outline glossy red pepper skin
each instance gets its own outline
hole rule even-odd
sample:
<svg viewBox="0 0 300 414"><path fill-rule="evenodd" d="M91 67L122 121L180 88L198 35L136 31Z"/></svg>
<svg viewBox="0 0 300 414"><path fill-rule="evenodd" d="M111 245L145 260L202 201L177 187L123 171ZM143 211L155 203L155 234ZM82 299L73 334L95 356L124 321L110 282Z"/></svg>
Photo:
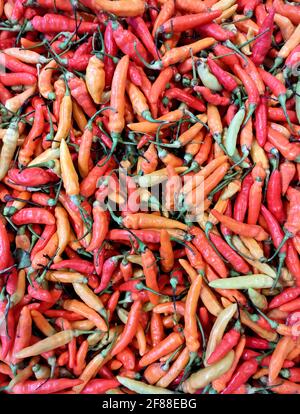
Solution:
<svg viewBox="0 0 300 414"><path fill-rule="evenodd" d="M209 88L207 88L203 86L195 86L194 89L196 92L200 93L206 102L213 104L217 106L225 106L229 105L230 101L231 100L227 97L222 96L216 93L212 93Z"/></svg>
<svg viewBox="0 0 300 414"><path fill-rule="evenodd" d="M143 42L143 44L148 52L152 55L153 59L155 60L159 59L160 55L158 50L154 42L151 34L148 28L148 27L142 17L130 17L129 19L128 17L128 22L133 29L138 38Z"/></svg>
<svg viewBox="0 0 300 414"><path fill-rule="evenodd" d="M292 240L288 240L287 243L287 247L286 264L289 270L295 279L296 285L298 288L300 285L300 262L298 253L293 244Z"/></svg>
<svg viewBox="0 0 300 414"><path fill-rule="evenodd" d="M226 387L221 393L222 394L230 394L234 391L239 387L247 382L249 378L250 378L255 374L257 370L259 365L257 361L254 359L250 359L250 360L243 362L237 370L233 376L229 383Z"/></svg>
<svg viewBox="0 0 300 414"><path fill-rule="evenodd" d="M208 57L207 62L210 69L212 73L216 76L218 80L221 84L227 91L232 92L238 87L238 85L234 78L227 72L218 65L212 58Z"/></svg>
<svg viewBox="0 0 300 414"><path fill-rule="evenodd" d="M228 270L222 260L213 249L208 242L204 233L202 230L194 226L190 231L193 236L195 236L192 242L194 245L200 252L207 263L210 264L220 277L225 278L228 274Z"/></svg>
<svg viewBox="0 0 300 414"><path fill-rule="evenodd" d="M241 189L237 196L234 206L233 217L236 221L244 222L245 219L248 206L248 201L250 189L253 183L253 179L250 173L244 178Z"/></svg>
<svg viewBox="0 0 300 414"><path fill-rule="evenodd" d="M99 285L95 291L93 292L98 293L106 289L109 284L111 280L111 278L115 270L117 269L119 261L114 256L109 258L104 262L102 270L101 280Z"/></svg>
<svg viewBox="0 0 300 414"><path fill-rule="evenodd" d="M77 272L90 274L94 273L95 269L94 264L86 260L84 260L80 258L81 259L75 259L63 260L57 263L51 265L51 269L56 270L67 269L71 269Z"/></svg>
<svg viewBox="0 0 300 414"><path fill-rule="evenodd" d="M8 267L10 262L11 253L10 252L10 243L7 231L5 226L1 220L0 221L0 271L2 271Z"/></svg>
<svg viewBox="0 0 300 414"><path fill-rule="evenodd" d="M91 380L90 380L82 391L82 394L103 394L107 391L111 389L116 388L119 386L119 382L115 379L93 379Z"/></svg>
<svg viewBox="0 0 300 414"><path fill-rule="evenodd" d="M234 53L233 54L231 49L219 43L218 43L213 46L213 50L214 52L217 56L221 56L220 59L223 62L231 68L236 64L239 64L239 60L237 56Z"/></svg>
<svg viewBox="0 0 300 414"><path fill-rule="evenodd" d="M147 52L145 48L141 42L133 33L125 29L119 24L115 22L112 25L113 32L113 36L116 43L119 48L124 54L129 55L132 60L138 65L143 65L138 55L135 51L134 44L136 49L141 57L146 61L148 60L148 56Z"/></svg>
<svg viewBox="0 0 300 414"><path fill-rule="evenodd" d="M117 52L118 52L118 48L114 39L112 27L112 22L109 22L106 27L104 34L104 40L105 52L111 56L116 56ZM114 71L116 65L111 57L105 55L103 60L104 64L105 74L105 83L106 87L110 86L111 84L112 79Z"/></svg>
<svg viewBox="0 0 300 414"><path fill-rule="evenodd" d="M170 100L175 99L185 103L190 107L200 112L204 112L206 110L205 106L201 100L193 96L187 92L178 88L173 87L169 89L165 92L164 97Z"/></svg>
<svg viewBox="0 0 300 414"><path fill-rule="evenodd" d="M262 338L253 337L247 336L246 339L246 344L245 346L250 348L266 350L269 349L272 345L271 343L266 340Z"/></svg>
<svg viewBox="0 0 300 414"><path fill-rule="evenodd" d="M82 381L78 379L73 379L61 378L59 379L48 379L46 382L44 379L40 380L28 380L21 383L17 384L13 387L13 394L49 394L58 392L72 387L78 385L82 383Z"/></svg>
<svg viewBox="0 0 300 414"><path fill-rule="evenodd" d="M267 122L268 114L267 99L265 96L261 96L260 101L255 111L255 124L256 138L258 143L262 148L265 144L267 139Z"/></svg>
<svg viewBox="0 0 300 414"><path fill-rule="evenodd" d="M48 13L42 16L36 16L30 21L30 25L32 26L34 30L44 33L50 32L54 33L67 32L72 32L76 30L76 20L62 15L52 13ZM98 23L86 22L83 21L77 28L78 33L81 34L89 33L91 34L98 30Z"/></svg>
<svg viewBox="0 0 300 414"><path fill-rule="evenodd" d="M281 181L281 176L279 170L275 169L272 173L269 179L267 189L267 203L269 211L275 216L278 222L282 224L285 220L285 213L281 195L282 188Z"/></svg>
<svg viewBox="0 0 300 414"><path fill-rule="evenodd" d="M51 237L52 237L56 230L56 225L46 225L44 228L43 233L42 233L40 238L38 239L33 248L31 251L31 255L30 256L32 261L34 257L39 251L43 250L49 241Z"/></svg>
<svg viewBox="0 0 300 414"><path fill-rule="evenodd" d="M210 233L210 238L218 250L229 262L236 271L244 274L249 272L250 268L246 261L237 253L219 236L213 233Z"/></svg>
<svg viewBox="0 0 300 414"><path fill-rule="evenodd" d="M213 23L209 23L199 26L201 27L196 28L196 31L204 37L212 37L216 39L218 41L223 42L227 40L233 40L235 36L234 33L228 30L223 29L220 25L212 22Z"/></svg>
<svg viewBox="0 0 300 414"><path fill-rule="evenodd" d="M36 167L27 169L21 170L13 168L8 171L8 176L10 180L19 185L31 187L37 187L49 183L58 181L58 176L50 170L46 170Z"/></svg>
<svg viewBox="0 0 300 414"><path fill-rule="evenodd" d="M258 35L262 35L256 39L253 44L252 49L252 54L251 58L254 63L258 66L262 64L271 46L274 20L275 11L274 7L269 10L269 13L264 20L259 30Z"/></svg>

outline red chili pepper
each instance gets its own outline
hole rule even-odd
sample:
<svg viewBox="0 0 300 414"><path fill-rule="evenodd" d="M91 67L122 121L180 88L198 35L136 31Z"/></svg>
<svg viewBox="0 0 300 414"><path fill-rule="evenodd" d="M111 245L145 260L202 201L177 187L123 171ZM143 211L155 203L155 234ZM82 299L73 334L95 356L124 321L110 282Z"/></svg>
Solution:
<svg viewBox="0 0 300 414"><path fill-rule="evenodd" d="M210 232L209 236L211 240L218 250L229 262L236 271L242 273L246 274L250 271L250 267L249 266L244 259L229 246L221 237L214 233Z"/></svg>
<svg viewBox="0 0 300 414"><path fill-rule="evenodd" d="M118 49L118 48L114 39L112 26L112 22L108 22L104 34L104 43L105 51L106 55L104 55L104 59L105 81L105 85L106 87L111 85L111 81L113 76L115 66L115 62L114 61L110 56L116 56Z"/></svg>
<svg viewBox="0 0 300 414"><path fill-rule="evenodd" d="M250 378L255 374L257 370L259 365L256 359L250 359L250 360L243 362L237 370L235 374L233 376L229 383L226 387L221 393L222 394L230 394L234 391L239 387L247 382L249 378Z"/></svg>
<svg viewBox="0 0 300 414"><path fill-rule="evenodd" d="M115 165L113 160L111 159L109 162L105 163L106 157L104 157L91 169L86 177L81 181L80 186L80 194L85 197L90 197L95 192L99 178L103 176L108 170L109 169Z"/></svg>
<svg viewBox="0 0 300 414"><path fill-rule="evenodd" d="M213 23L204 24L199 27L196 28L196 31L204 37L212 37L218 41L223 42L227 40L231 40L234 39L235 35L232 31L224 29L223 27L218 24L211 22Z"/></svg>
<svg viewBox="0 0 300 414"><path fill-rule="evenodd" d="M87 88L83 79L78 78L74 76L68 80L68 85L70 89L72 97L75 99L78 104L84 111L89 117L91 117L95 114L97 110L87 90Z"/></svg>
<svg viewBox="0 0 300 414"><path fill-rule="evenodd" d="M215 54L220 57L219 59L231 68L233 69L234 65L238 65L239 64L239 60L236 54L229 48L219 43L217 43L212 47Z"/></svg>
<svg viewBox="0 0 300 414"><path fill-rule="evenodd" d="M18 321L14 342L12 353L12 363L17 364L20 360L14 356L22 349L28 346L30 342L32 325L32 320L29 308L26 306L24 306L21 311Z"/></svg>
<svg viewBox="0 0 300 414"><path fill-rule="evenodd" d="M279 132L270 127L268 129L268 141L287 159L291 161L300 160L300 147L296 144L289 143L285 136L284 136Z"/></svg>
<svg viewBox="0 0 300 414"><path fill-rule="evenodd" d="M151 34L145 22L142 17L130 17L128 20L129 23L138 37L143 43L147 51L153 56L154 60L155 60L159 59L160 55L158 50L154 42Z"/></svg>
<svg viewBox="0 0 300 414"><path fill-rule="evenodd" d="M5 74L0 74L0 81L1 81L3 85L7 86L28 85L32 85L36 83L37 82L37 78L33 75L29 73L7 73Z"/></svg>
<svg viewBox="0 0 300 414"><path fill-rule="evenodd" d="M286 288L280 293L273 298L269 304L269 309L271 309L276 308L297 298L300 294L300 288L298 287L293 287L289 288Z"/></svg>
<svg viewBox="0 0 300 414"><path fill-rule="evenodd" d="M298 122L297 120L297 116L295 111L289 110L284 111L283 109L274 107L268 107L268 118L270 121L277 122L286 122L288 118L291 122L296 124Z"/></svg>
<svg viewBox="0 0 300 414"><path fill-rule="evenodd" d="M271 46L272 40L273 28L275 11L274 7L269 10L269 13L264 20L259 29L258 36L259 36L253 43L251 60L258 66L262 64Z"/></svg>
<svg viewBox="0 0 300 414"><path fill-rule="evenodd" d="M109 258L104 262L102 271L101 280L99 285L95 291L95 293L98 293L107 288L108 285L114 272L117 268L119 263L119 257L114 256Z"/></svg>
<svg viewBox="0 0 300 414"><path fill-rule="evenodd" d="M41 168L35 167L20 170L16 168L11 168L8 172L8 177L15 183L19 185L31 187L36 187L50 183L58 181L58 176L50 170L45 170Z"/></svg>
<svg viewBox="0 0 300 414"><path fill-rule="evenodd" d="M89 246L88 245L87 251L92 251L96 249L100 248L107 234L109 227L109 213L103 210L99 202L97 200L93 206L93 220L94 218L92 233L92 239Z"/></svg>
<svg viewBox="0 0 300 414"><path fill-rule="evenodd" d="M158 269L156 263L156 259L154 255L150 249L146 248L145 249L141 254L142 260L142 264L145 277L146 286L151 289L157 292L159 292L159 287L157 283L157 277ZM158 304L159 300L159 296L158 295L154 293L149 291L148 294L150 302L155 305Z"/></svg>
<svg viewBox="0 0 300 414"><path fill-rule="evenodd" d="M78 34L83 34L87 33L92 34L97 31L98 23L82 21L76 26L77 23L75 19L70 18L63 15L51 13L48 13L42 16L35 16L29 23L28 21L27 29L35 30L39 32L46 33L51 33L70 32L74 32L76 29Z"/></svg>
<svg viewBox="0 0 300 414"><path fill-rule="evenodd" d="M261 3L257 5L255 9L255 16L257 24L260 26L262 25L265 18L266 18L267 14L266 8L264 4Z"/></svg>
<svg viewBox="0 0 300 414"><path fill-rule="evenodd" d="M33 298L40 301L51 302L52 302L52 296L50 292L50 291L47 290L40 287L39 286L37 283L38 282L33 282L33 286L29 285L27 289L29 295Z"/></svg>
<svg viewBox="0 0 300 414"><path fill-rule="evenodd" d="M284 235L284 233L280 225L274 215L263 205L261 205L261 212L268 226L269 231L273 242L276 249L277 248L279 247L283 239ZM280 250L279 254L280 262L280 267L281 267L286 257L287 253L287 246L283 245Z"/></svg>
<svg viewBox="0 0 300 414"><path fill-rule="evenodd" d="M224 88L230 92L233 92L238 86L237 82L235 80L229 73L224 70L210 57L208 57L207 62L212 73L216 76L218 80Z"/></svg>
<svg viewBox="0 0 300 414"><path fill-rule="evenodd" d="M252 337L246 336L246 347L250 347L250 348L266 350L272 348L274 345L268 341L262 338Z"/></svg>
<svg viewBox="0 0 300 414"><path fill-rule="evenodd" d="M258 90L256 85L252 78L249 75L246 70L245 70L239 65L234 65L233 69L235 73L243 83L244 86L248 97L249 108L248 109L247 120L251 116L258 104L260 99Z"/></svg>
<svg viewBox="0 0 300 414"><path fill-rule="evenodd" d="M127 347L134 337L138 328L141 311L141 302L139 301L135 301L131 307L131 308L128 314L128 318L124 329L120 336L116 345L113 349L111 355L112 353L112 356L116 355Z"/></svg>
<svg viewBox="0 0 300 414"><path fill-rule="evenodd" d="M36 0L35 2L37 6L48 9L55 9L55 8L59 10L71 12L73 11L72 2L69 0Z"/></svg>
<svg viewBox="0 0 300 414"><path fill-rule="evenodd" d="M297 189L290 187L289 187L286 194L289 201L288 215L287 218L285 225L285 229L287 230L294 235L299 231L299 209L300 193Z"/></svg>
<svg viewBox="0 0 300 414"><path fill-rule="evenodd" d="M297 286L300 286L300 262L298 253L293 244L292 240L288 240L287 243L287 247L286 264L289 270L293 276L295 280Z"/></svg>
<svg viewBox="0 0 300 414"><path fill-rule="evenodd" d="M183 32L190 29L196 28L211 22L222 14L220 10L215 10L201 13L193 14L188 14L180 16L173 17L158 27L158 33L170 33Z"/></svg>
<svg viewBox="0 0 300 414"><path fill-rule="evenodd" d="M137 37L133 33L128 30L124 29L119 23L113 21L112 26L114 39L117 45L122 52L127 55L138 65L143 65L139 58L139 54L146 62L148 60L148 56L147 51L143 45Z"/></svg>
<svg viewBox="0 0 300 414"><path fill-rule="evenodd" d="M281 182L281 176L279 171L277 167L278 167L277 162L273 160L274 168L267 185L267 203L269 211L272 213L281 224L285 221L285 213L283 204L281 196L282 187Z"/></svg>
<svg viewBox="0 0 300 414"><path fill-rule="evenodd" d="M103 394L110 390L110 389L117 388L120 384L118 380L114 379L94 379L90 380L82 391L81 393L84 394Z"/></svg>
<svg viewBox="0 0 300 414"><path fill-rule="evenodd" d="M43 231L43 232L31 251L31 260L33 260L34 256L40 251L44 249L55 232L56 230L56 225L46 225Z"/></svg>
<svg viewBox="0 0 300 414"><path fill-rule="evenodd" d="M285 117L288 122L290 122L289 114L286 109L286 93L287 91L285 87L282 82L281 82L274 76L261 68L258 68L259 73L265 85L269 87L274 95L277 97L280 104L283 110Z"/></svg>
<svg viewBox="0 0 300 414"><path fill-rule="evenodd" d="M37 74L36 68L33 67L20 61L12 56L5 54L2 51L0 54L0 65L3 67L8 69L13 72L20 73L24 73L22 72L28 73L34 76L38 75Z"/></svg>
<svg viewBox="0 0 300 414"><path fill-rule="evenodd" d="M37 143L37 139L39 139L44 130L45 126L44 105L44 100L37 98L33 98L32 102L35 110L34 119L32 127L29 133L25 139L19 154L19 162L23 165L27 165L31 158L34 153ZM31 174L30 171L26 170L21 172L27 177L35 174L34 171ZM52 172L53 177L56 175ZM36 170L37 175L38 174L38 170ZM45 174L42 171L41 174ZM38 183L38 178L36 178L36 179ZM34 167L33 170L36 168L38 167Z"/></svg>
<svg viewBox="0 0 300 414"><path fill-rule="evenodd" d="M203 97L206 102L213 104L217 106L225 106L229 105L230 101L231 100L227 97L221 96L220 95L216 93L212 93L209 88L202 86L195 86L194 89L195 91L200 93Z"/></svg>
<svg viewBox="0 0 300 414"><path fill-rule="evenodd" d="M167 90L164 95L164 98L166 98L169 100L175 99L185 103L190 107L200 112L204 112L206 110L205 106L201 100L193 96L187 92L178 88L173 87Z"/></svg>
<svg viewBox="0 0 300 414"><path fill-rule="evenodd" d="M224 278L228 276L228 271L224 263L211 246L206 238L205 233L200 229L196 227L192 227L190 232L194 237L192 242L195 246L200 252L205 260L217 273L220 277Z"/></svg>
<svg viewBox="0 0 300 414"><path fill-rule="evenodd" d="M1 220L0 221L0 271L2 271L8 267L9 265L10 260L11 256L10 249L10 243L8 234L5 226Z"/></svg>
<svg viewBox="0 0 300 414"><path fill-rule="evenodd" d="M54 393L71 388L82 383L82 380L78 379L58 378L60 379L45 379L33 381L34 380L29 380L16 384L11 391L15 394L50 394Z"/></svg>
<svg viewBox="0 0 300 414"><path fill-rule="evenodd" d="M33 223L40 224L44 224L51 225L55 224L55 219L53 215L48 211L42 208L34 207L30 208L24 208L16 213L12 216L12 220L16 225L33 224Z"/></svg>
<svg viewBox="0 0 300 414"><path fill-rule="evenodd" d="M258 143L262 148L265 144L267 139L267 122L268 114L267 99L265 96L261 96L260 99L259 103L255 111L255 124L256 138Z"/></svg>
<svg viewBox="0 0 300 414"><path fill-rule="evenodd" d="M221 341L214 350L209 357L207 361L208 364L213 364L219 361L220 360L230 351L238 344L240 337L241 326L239 321L237 321L233 328L226 333L223 337Z"/></svg>
<svg viewBox="0 0 300 414"><path fill-rule="evenodd" d="M238 221L243 222L244 222L246 214L248 207L248 200L251 186L253 185L253 179L250 173L243 180L241 189L237 196L234 206L233 218Z"/></svg>
<svg viewBox="0 0 300 414"><path fill-rule="evenodd" d="M54 270L69 269L82 273L92 274L93 273L95 269L93 264L89 261L79 258L77 259L63 260L57 263L53 264L52 264L50 268Z"/></svg>
<svg viewBox="0 0 300 414"><path fill-rule="evenodd" d="M260 365L263 367L268 367L270 364L271 359L271 355L270 355L268 356L267 356L261 360ZM284 368L292 368L295 364L294 362L289 360L285 360L282 366Z"/></svg>

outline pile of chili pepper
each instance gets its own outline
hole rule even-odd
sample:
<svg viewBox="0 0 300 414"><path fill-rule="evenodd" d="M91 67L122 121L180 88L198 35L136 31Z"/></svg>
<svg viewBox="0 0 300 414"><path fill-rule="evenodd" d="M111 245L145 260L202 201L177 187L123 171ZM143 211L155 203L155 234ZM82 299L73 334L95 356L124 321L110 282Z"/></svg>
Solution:
<svg viewBox="0 0 300 414"><path fill-rule="evenodd" d="M11 394L126 394L130 393L151 394L300 394L300 4L281 0L0 0L0 259L0 392Z"/></svg>

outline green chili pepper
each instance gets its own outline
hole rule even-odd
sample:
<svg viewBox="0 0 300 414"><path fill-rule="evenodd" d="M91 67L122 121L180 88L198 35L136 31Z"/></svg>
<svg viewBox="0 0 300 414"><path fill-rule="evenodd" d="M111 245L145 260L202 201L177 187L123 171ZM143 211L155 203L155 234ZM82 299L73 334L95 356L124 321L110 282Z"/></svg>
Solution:
<svg viewBox="0 0 300 414"><path fill-rule="evenodd" d="M133 391L134 391L139 394L175 394L174 392L165 388L148 385L143 382L134 380L126 377L118 376L117 375L117 380L124 386Z"/></svg>
<svg viewBox="0 0 300 414"><path fill-rule="evenodd" d="M222 90L222 87L215 76L210 72L206 63L202 60L198 60L197 63L197 71L198 75L204 86L208 88L213 91L217 92Z"/></svg>
<svg viewBox="0 0 300 414"><path fill-rule="evenodd" d="M232 120L229 126L228 131L225 137L224 145L229 156L232 157L235 153L236 149L237 137L245 116L245 108L243 105L236 114Z"/></svg>
<svg viewBox="0 0 300 414"><path fill-rule="evenodd" d="M256 290L252 288L249 288L248 291L248 295L251 301L257 308L262 309L262 310L267 308L268 304L266 297L262 294L260 293Z"/></svg>
<svg viewBox="0 0 300 414"><path fill-rule="evenodd" d="M209 283L209 286L213 288L226 289L245 289L254 288L252 289L268 288L272 287L274 280L270 276L263 274L252 274L254 275L240 276L233 278L220 279L214 280ZM281 286L278 283L277 286Z"/></svg>

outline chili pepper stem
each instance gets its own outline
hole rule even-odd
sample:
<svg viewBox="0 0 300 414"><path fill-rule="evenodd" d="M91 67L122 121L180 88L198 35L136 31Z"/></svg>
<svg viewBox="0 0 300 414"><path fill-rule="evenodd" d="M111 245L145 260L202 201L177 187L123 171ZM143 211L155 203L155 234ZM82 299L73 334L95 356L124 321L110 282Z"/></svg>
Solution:
<svg viewBox="0 0 300 414"><path fill-rule="evenodd" d="M285 234L282 240L274 253L271 257L272 258L267 259L267 262L270 262L277 256L281 249L284 245L290 238L294 236L293 234L285 230Z"/></svg>

